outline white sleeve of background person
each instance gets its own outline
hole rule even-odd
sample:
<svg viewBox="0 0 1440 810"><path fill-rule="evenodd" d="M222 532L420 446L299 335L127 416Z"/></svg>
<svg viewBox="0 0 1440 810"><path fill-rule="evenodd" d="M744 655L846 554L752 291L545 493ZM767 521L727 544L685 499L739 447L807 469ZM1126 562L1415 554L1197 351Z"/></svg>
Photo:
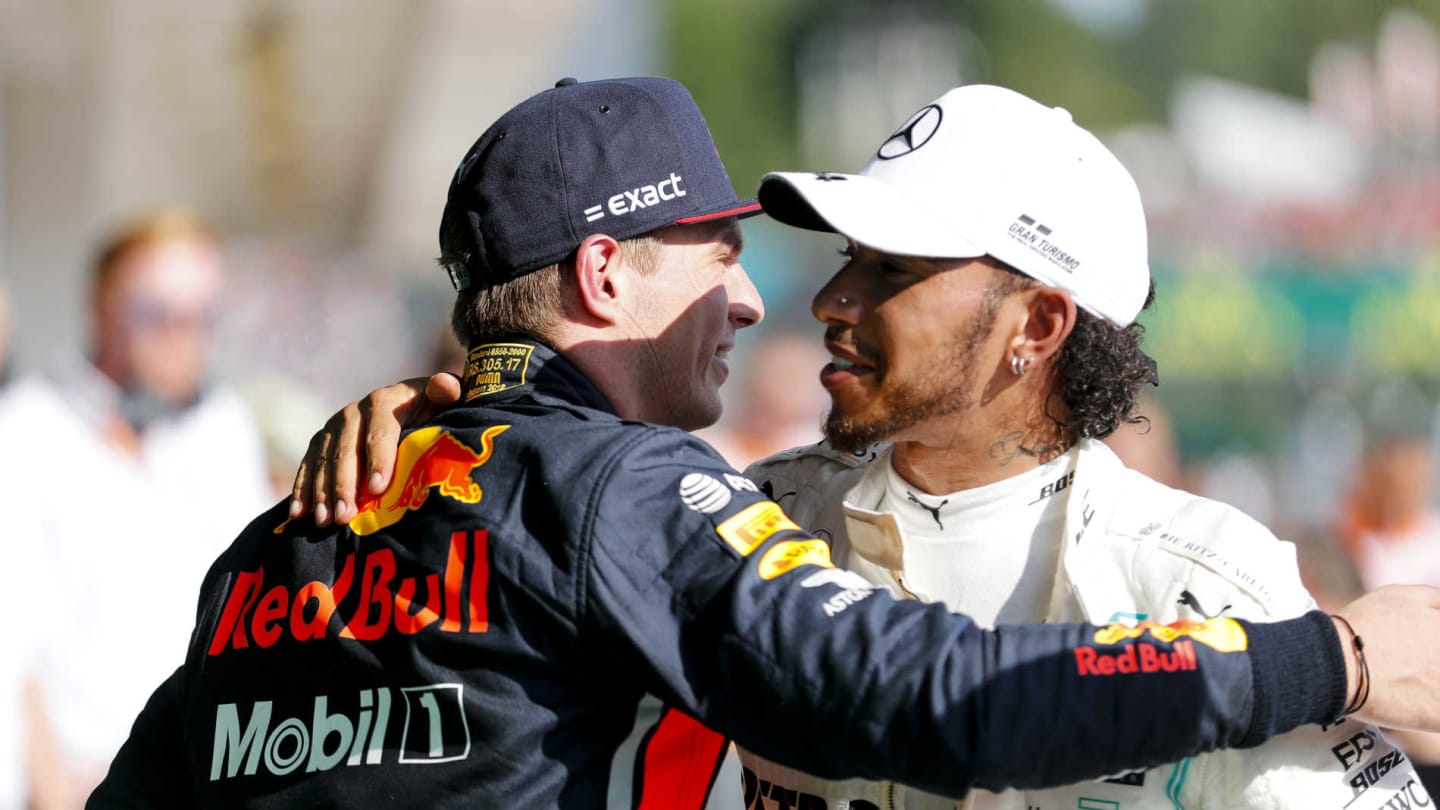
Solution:
<svg viewBox="0 0 1440 810"><path fill-rule="evenodd" d="M34 641L41 614L37 609L45 604L39 583L46 581L43 551L27 510L13 507L6 518L6 532L0 541L9 570L20 574L10 577L0 593L0 614L6 616L0 636L6 653L0 657L0 810L20 810L27 806L27 758L31 749L26 718L26 684L32 673L35 657ZM0 446L13 448L25 426L15 417L12 396L0 393ZM21 464L0 464L0 491L15 496L18 477L26 475Z"/></svg>

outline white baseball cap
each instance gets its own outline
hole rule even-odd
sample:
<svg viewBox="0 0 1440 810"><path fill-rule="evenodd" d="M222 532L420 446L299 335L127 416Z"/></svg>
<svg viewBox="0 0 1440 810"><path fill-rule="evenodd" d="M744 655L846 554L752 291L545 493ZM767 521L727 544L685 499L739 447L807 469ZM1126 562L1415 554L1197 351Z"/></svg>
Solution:
<svg viewBox="0 0 1440 810"><path fill-rule="evenodd" d="M1075 124L1066 109L1047 107L1017 92L996 86L972 85L955 88L913 115L883 142L860 174L797 172L770 173L763 177L757 195L765 212L783 223L813 230L837 232L865 246L890 254L936 258L993 257L1043 283L1067 290L1080 307L1120 327L1131 325L1143 306L1150 286L1146 224L1138 190L1128 171L1091 133Z"/></svg>

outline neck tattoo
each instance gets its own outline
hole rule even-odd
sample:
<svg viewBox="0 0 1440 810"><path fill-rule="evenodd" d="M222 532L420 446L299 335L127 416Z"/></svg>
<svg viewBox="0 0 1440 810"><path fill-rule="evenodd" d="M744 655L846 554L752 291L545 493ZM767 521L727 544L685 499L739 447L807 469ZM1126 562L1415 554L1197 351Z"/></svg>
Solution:
<svg viewBox="0 0 1440 810"><path fill-rule="evenodd" d="M1070 445L1062 436L1050 442L1036 440L1029 444L1024 443L1029 433L1023 430L1016 430L1008 433L992 444L989 450L990 457L998 462L1000 466L1005 466L1021 455L1036 457L1045 462L1053 459L1064 453Z"/></svg>

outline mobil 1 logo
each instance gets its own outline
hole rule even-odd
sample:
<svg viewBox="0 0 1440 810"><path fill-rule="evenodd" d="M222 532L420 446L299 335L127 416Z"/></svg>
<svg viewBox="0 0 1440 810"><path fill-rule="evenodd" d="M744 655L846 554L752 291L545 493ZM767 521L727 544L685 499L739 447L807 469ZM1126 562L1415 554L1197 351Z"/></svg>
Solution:
<svg viewBox="0 0 1440 810"><path fill-rule="evenodd" d="M346 767L437 764L466 758L472 745L463 706L463 684L434 684L396 689L385 687L359 690L357 695L321 695L313 697L308 710L279 712L273 701L257 701L249 704L229 703L217 705L210 773L211 781L263 774L282 776L297 772L311 773Z"/></svg>
<svg viewBox="0 0 1440 810"><path fill-rule="evenodd" d="M404 688L400 690L405 699L406 715L398 759L401 764L430 764L460 760L468 756L470 745L469 731L463 708L461 684L439 684L429 686Z"/></svg>

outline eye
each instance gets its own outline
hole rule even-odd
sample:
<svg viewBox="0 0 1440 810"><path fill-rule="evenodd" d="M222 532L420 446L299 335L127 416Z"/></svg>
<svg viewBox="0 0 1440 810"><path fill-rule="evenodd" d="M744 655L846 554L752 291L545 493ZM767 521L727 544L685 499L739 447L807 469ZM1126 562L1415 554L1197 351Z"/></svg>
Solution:
<svg viewBox="0 0 1440 810"><path fill-rule="evenodd" d="M842 257L847 259L853 259L856 252L853 245L847 245L837 250L837 253Z"/></svg>
<svg viewBox="0 0 1440 810"><path fill-rule="evenodd" d="M915 272L910 268L894 262L888 261L881 261L880 266L882 272L889 276L895 277L911 275Z"/></svg>

